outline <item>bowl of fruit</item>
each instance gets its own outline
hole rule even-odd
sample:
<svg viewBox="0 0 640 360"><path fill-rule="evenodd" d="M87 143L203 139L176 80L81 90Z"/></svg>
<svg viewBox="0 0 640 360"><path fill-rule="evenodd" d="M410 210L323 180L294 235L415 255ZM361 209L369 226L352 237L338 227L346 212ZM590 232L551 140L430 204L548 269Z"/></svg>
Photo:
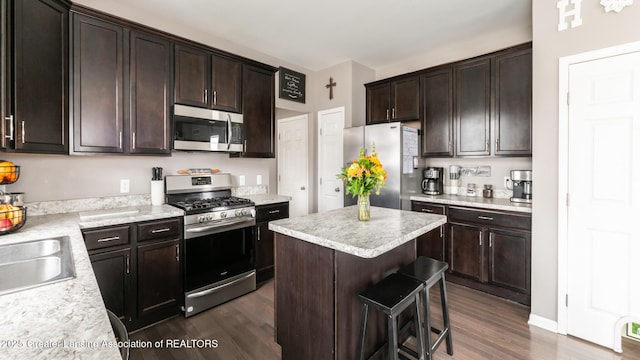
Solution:
<svg viewBox="0 0 640 360"><path fill-rule="evenodd" d="M17 166L13 163L9 161L4 160L0 160L0 185L8 184L12 184L18 180L20 172L20 166Z"/></svg>
<svg viewBox="0 0 640 360"><path fill-rule="evenodd" d="M11 204L4 203L0 205L0 235L8 234L18 230L25 224L26 220L26 207L22 206L15 206Z"/></svg>

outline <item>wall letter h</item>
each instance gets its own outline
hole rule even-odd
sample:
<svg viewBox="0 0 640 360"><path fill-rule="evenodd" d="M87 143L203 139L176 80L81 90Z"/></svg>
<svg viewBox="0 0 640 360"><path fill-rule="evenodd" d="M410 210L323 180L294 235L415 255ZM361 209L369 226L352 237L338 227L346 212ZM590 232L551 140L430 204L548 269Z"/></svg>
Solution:
<svg viewBox="0 0 640 360"><path fill-rule="evenodd" d="M576 27L582 25L581 12L581 4L582 0L560 0L557 3L557 7L559 11L559 16L558 31L562 31L568 29L567 18L573 15L573 19L571 22L571 28ZM569 5L569 1L570 1L573 6L573 10L568 11L567 6Z"/></svg>

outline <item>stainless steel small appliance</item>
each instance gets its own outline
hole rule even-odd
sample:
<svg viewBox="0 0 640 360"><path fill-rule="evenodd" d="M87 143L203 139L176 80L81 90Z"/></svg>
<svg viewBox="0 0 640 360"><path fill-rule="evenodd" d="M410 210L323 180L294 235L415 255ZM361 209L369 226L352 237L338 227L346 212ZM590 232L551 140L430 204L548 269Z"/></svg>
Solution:
<svg viewBox="0 0 640 360"><path fill-rule="evenodd" d="M243 115L240 114L175 104L173 114L174 127L173 146L174 150L193 150L227 152L242 152L244 149L243 130Z"/></svg>
<svg viewBox="0 0 640 360"><path fill-rule="evenodd" d="M443 193L444 173L444 168L440 167L428 167L423 169L422 192L428 195L439 195Z"/></svg>
<svg viewBox="0 0 640 360"><path fill-rule="evenodd" d="M513 193L513 197L510 198L511 202L532 203L532 170L511 170L510 175L512 181Z"/></svg>
<svg viewBox="0 0 640 360"><path fill-rule="evenodd" d="M185 293L184 304L184 311L186 318L256 289L255 251L256 219L255 204L250 200L231 196L231 174L222 173L209 175L169 175L165 177L165 194L166 202L185 211L184 227L183 260L184 288Z"/></svg>

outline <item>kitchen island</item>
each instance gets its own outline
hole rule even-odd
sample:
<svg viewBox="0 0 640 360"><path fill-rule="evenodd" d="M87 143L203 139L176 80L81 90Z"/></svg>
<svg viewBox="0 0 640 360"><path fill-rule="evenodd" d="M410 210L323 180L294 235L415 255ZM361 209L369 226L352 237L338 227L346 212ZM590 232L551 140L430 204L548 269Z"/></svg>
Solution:
<svg viewBox="0 0 640 360"><path fill-rule="evenodd" d="M416 238L445 224L447 216L372 207L370 222L357 221L357 206L352 206L326 212L269 222L269 229L275 232L275 323L276 341L282 346L282 359L355 359L361 316L361 304L357 295L369 286L416 258ZM371 310L366 346L368 354L383 342L386 332L386 325L384 315Z"/></svg>

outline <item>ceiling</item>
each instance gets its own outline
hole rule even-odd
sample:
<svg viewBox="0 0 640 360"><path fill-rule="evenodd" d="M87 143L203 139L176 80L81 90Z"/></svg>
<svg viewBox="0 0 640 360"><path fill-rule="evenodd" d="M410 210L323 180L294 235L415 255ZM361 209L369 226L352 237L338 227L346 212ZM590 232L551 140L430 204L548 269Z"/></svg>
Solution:
<svg viewBox="0 0 640 360"><path fill-rule="evenodd" d="M348 60L354 60L375 70L446 45L483 34L503 33L512 30L531 29L531 0L305 0L114 0L107 2L100 0L79 0L75 2L102 10L100 5L106 3L160 19L169 19L183 26L260 52L308 69L317 71Z"/></svg>

